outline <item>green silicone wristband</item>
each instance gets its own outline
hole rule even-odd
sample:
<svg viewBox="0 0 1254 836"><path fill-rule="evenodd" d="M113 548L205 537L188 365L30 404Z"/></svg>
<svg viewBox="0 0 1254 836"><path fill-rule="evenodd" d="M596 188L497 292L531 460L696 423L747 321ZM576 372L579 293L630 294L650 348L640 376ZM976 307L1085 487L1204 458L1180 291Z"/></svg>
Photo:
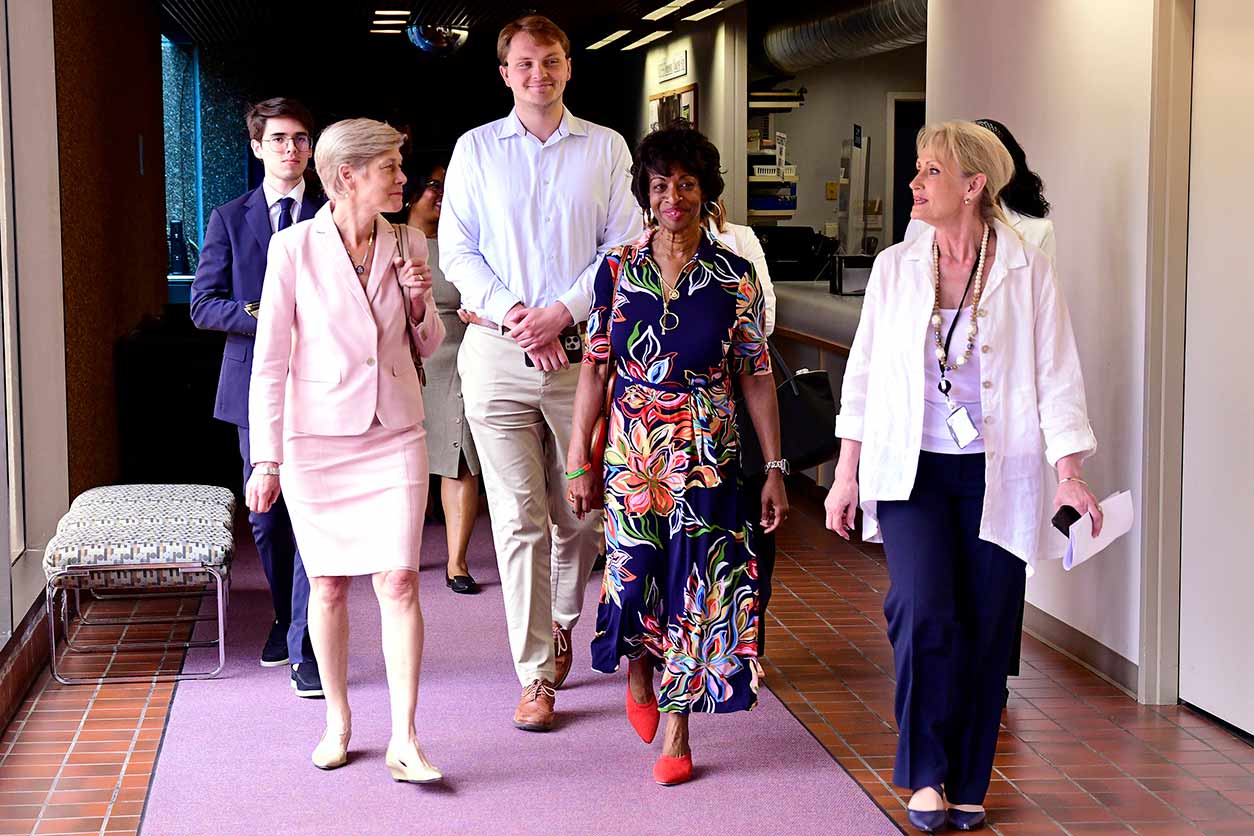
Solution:
<svg viewBox="0 0 1254 836"><path fill-rule="evenodd" d="M565 473L565 478L568 480L572 480L587 473L587 465L586 465L576 470L576 471Z"/></svg>

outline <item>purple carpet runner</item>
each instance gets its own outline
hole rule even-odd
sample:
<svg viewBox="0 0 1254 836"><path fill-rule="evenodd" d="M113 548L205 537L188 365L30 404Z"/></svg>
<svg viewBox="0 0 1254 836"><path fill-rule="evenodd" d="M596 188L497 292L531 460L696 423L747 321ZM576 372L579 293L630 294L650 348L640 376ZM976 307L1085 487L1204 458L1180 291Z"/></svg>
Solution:
<svg viewBox="0 0 1254 836"><path fill-rule="evenodd" d="M590 671L588 647L594 625L599 579L589 584L583 618L574 633L574 669L557 700L559 726L548 735L517 731L510 722L520 691L510 660L501 595L490 534L483 517L471 543L470 568L485 590L478 596L459 596L444 587L444 528L428 526L421 579L426 639L417 725L426 754L447 776L442 785L419 786L392 782L384 765L389 716L377 608L368 578L356 579L351 596L350 699L354 715L349 765L329 773L315 769L308 758L323 729L324 703L293 696L287 668L263 669L256 660L268 627L270 605L255 551L245 536L236 563L229 616L227 667L219 680L182 682L177 689L141 829L145 836L244 834L603 834L686 833L895 834L901 832L765 687L756 711L727 716L694 716L690 726L697 780L679 787L661 788L650 777L662 736L648 747L635 735L624 714L625 672L608 676ZM187 666L206 664L206 651L195 651Z"/></svg>

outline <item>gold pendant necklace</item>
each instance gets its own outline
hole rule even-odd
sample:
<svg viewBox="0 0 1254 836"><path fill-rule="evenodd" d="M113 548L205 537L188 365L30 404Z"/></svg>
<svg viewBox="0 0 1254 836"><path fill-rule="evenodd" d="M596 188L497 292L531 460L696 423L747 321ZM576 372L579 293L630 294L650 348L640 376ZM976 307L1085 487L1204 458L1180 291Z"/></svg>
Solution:
<svg viewBox="0 0 1254 836"><path fill-rule="evenodd" d="M669 291L663 286L662 300L663 308L663 313L660 320L660 324L663 334L676 329L679 323L678 315L669 309L670 302L678 299L679 295L677 287L673 287Z"/></svg>
<svg viewBox="0 0 1254 836"><path fill-rule="evenodd" d="M370 235L360 263L355 261L342 232L340 234L342 244L356 273L360 278L365 272L365 263L368 259L374 243L377 226L377 220L372 226Z"/></svg>

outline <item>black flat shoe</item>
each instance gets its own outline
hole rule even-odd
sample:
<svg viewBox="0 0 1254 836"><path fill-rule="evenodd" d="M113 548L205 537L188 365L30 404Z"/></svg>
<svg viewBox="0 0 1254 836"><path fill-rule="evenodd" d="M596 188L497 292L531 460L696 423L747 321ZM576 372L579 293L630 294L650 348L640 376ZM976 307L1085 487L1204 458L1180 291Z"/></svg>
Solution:
<svg viewBox="0 0 1254 836"><path fill-rule="evenodd" d="M945 828L948 820L947 810L943 807L938 810L918 810L907 808L909 822L914 828L927 833L934 833ZM944 795L942 787L931 787L940 795L942 803L944 802Z"/></svg>
<svg viewBox="0 0 1254 836"><path fill-rule="evenodd" d="M446 586L458 594L476 594L481 590L476 581L469 575L459 575L451 577L446 574Z"/></svg>
<svg viewBox="0 0 1254 836"><path fill-rule="evenodd" d="M961 831L971 831L983 827L986 820L986 811L980 811L972 812L952 808L948 809L948 823L955 829Z"/></svg>
<svg viewBox="0 0 1254 836"><path fill-rule="evenodd" d="M944 828L947 821L947 815L945 810L925 811L914 810L908 808L908 820L913 827L925 833L934 833Z"/></svg>

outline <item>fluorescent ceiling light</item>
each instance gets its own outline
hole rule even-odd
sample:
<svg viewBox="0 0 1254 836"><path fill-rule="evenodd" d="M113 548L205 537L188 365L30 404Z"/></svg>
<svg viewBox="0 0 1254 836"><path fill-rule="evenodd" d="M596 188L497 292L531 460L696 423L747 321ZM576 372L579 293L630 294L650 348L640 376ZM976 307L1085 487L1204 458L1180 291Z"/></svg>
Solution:
<svg viewBox="0 0 1254 836"><path fill-rule="evenodd" d="M619 30L586 48L589 50L593 50L601 48L629 34L631 30Z"/></svg>
<svg viewBox="0 0 1254 836"><path fill-rule="evenodd" d="M393 26L402 24L406 21L398 19L376 19L372 21L372 25L376 25Z"/></svg>
<svg viewBox="0 0 1254 836"><path fill-rule="evenodd" d="M628 51L649 43L653 41L671 34L671 30L664 30L651 33L628 45L622 48L622 51Z"/></svg>
<svg viewBox="0 0 1254 836"><path fill-rule="evenodd" d="M370 33L381 34L402 34L404 30L398 29L369 29Z"/></svg>
<svg viewBox="0 0 1254 836"><path fill-rule="evenodd" d="M685 17L682 20L693 22L702 20L723 10L722 4L720 4Z"/></svg>
<svg viewBox="0 0 1254 836"><path fill-rule="evenodd" d="M652 21L658 20L670 14L679 10L694 0L672 0L661 7L645 15L642 19Z"/></svg>
<svg viewBox="0 0 1254 836"><path fill-rule="evenodd" d="M401 15L407 16L411 13L407 10L376 10L373 14L380 15L390 16Z"/></svg>

